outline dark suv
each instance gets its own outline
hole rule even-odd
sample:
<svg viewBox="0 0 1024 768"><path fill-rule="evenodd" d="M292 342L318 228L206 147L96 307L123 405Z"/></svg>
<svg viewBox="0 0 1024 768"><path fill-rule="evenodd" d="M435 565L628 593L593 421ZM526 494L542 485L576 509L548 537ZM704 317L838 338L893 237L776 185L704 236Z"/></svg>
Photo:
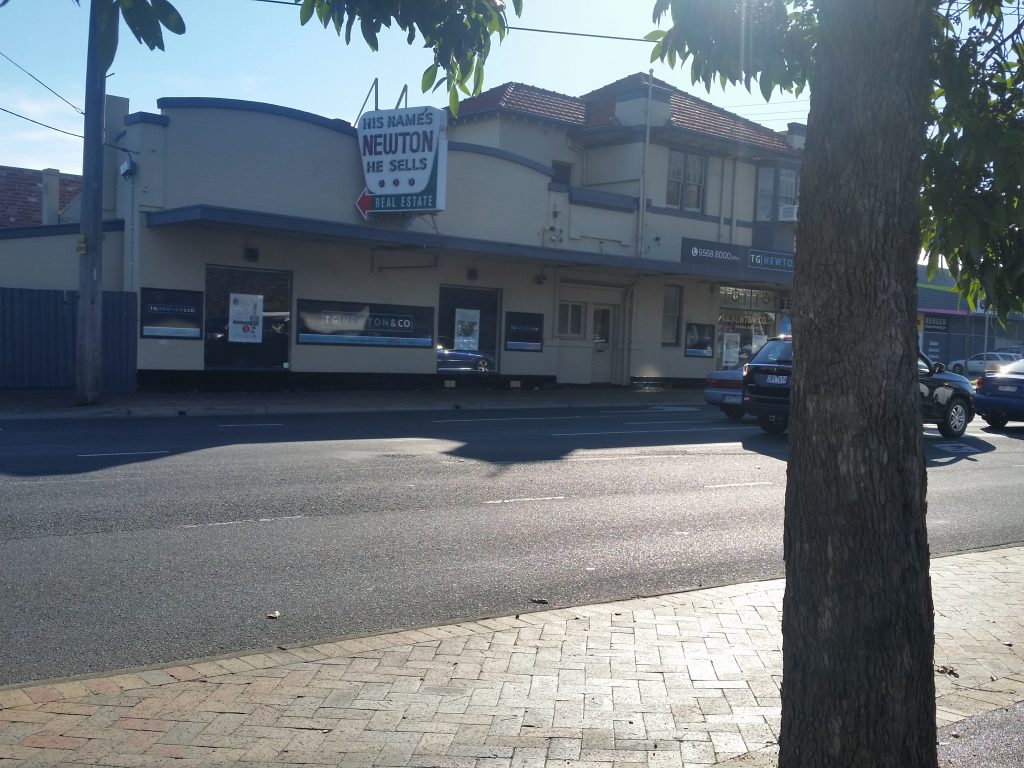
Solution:
<svg viewBox="0 0 1024 768"><path fill-rule="evenodd" d="M773 434L782 434L788 428L790 395L790 381L792 374L792 337L784 336L770 339L743 368L743 406L746 412L754 416L763 430ZM936 424L942 435L948 438L961 438L974 415L974 389L966 377L946 371L942 363L932 363L925 355L918 353L918 379L921 398L922 420Z"/></svg>

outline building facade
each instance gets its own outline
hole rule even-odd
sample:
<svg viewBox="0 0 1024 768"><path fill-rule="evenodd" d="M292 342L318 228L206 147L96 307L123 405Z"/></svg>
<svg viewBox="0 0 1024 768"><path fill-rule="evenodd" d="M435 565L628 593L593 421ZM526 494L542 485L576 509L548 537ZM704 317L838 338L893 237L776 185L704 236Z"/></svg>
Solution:
<svg viewBox="0 0 1024 768"><path fill-rule="evenodd" d="M803 128L778 133L707 104L646 75L635 75L576 98L510 82L463 102L444 130L427 135L428 110L399 110L404 127L384 136L385 112L352 124L278 106L222 99L169 98L158 101L159 114L130 113L124 99L108 99L107 149L103 289L131 297L133 362L140 372L278 372L388 376L481 373L512 379L534 377L574 384L700 379L708 370L738 364L764 338L787 330ZM77 289L76 228L48 218L46 224L0 229L0 290L67 292ZM425 168L440 186L435 198L416 190L416 171ZM439 157L434 172L420 156L426 148Z"/></svg>

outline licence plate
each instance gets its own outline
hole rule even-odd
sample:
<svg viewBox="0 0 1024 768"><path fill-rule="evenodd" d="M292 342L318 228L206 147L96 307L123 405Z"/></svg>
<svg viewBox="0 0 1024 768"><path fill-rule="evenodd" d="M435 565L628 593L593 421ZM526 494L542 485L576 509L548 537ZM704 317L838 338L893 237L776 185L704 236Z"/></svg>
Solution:
<svg viewBox="0 0 1024 768"><path fill-rule="evenodd" d="M1010 385L1000 385L998 388L999 391L1006 392L1017 392L1017 387Z"/></svg>
<svg viewBox="0 0 1024 768"><path fill-rule="evenodd" d="M727 395L722 399L726 403L737 403L737 404L741 402L741 397L738 395Z"/></svg>
<svg viewBox="0 0 1024 768"><path fill-rule="evenodd" d="M788 376L782 375L766 375L766 383L771 384L784 385L788 383Z"/></svg>

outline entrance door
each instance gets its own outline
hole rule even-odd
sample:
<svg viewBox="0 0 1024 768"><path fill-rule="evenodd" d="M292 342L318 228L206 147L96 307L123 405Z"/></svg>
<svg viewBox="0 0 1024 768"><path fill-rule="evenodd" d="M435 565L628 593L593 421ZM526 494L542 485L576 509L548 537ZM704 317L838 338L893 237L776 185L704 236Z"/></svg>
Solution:
<svg viewBox="0 0 1024 768"><path fill-rule="evenodd" d="M289 368L290 311L291 307L291 273L284 271L207 266L205 305L205 366L207 370L280 370Z"/></svg>
<svg viewBox="0 0 1024 768"><path fill-rule="evenodd" d="M591 328L593 346L591 382L596 383L610 383L612 380L614 351L612 343L613 337L613 306L604 304L594 304L592 309Z"/></svg>

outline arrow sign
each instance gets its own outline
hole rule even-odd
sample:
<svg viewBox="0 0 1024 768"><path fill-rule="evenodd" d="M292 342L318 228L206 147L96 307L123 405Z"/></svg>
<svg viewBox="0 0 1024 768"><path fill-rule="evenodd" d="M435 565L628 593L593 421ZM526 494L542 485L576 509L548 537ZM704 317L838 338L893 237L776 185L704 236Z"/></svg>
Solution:
<svg viewBox="0 0 1024 768"><path fill-rule="evenodd" d="M356 202L356 206L360 213L364 221L368 219L368 215L373 207L373 196L365 186L364 189L357 199Z"/></svg>

